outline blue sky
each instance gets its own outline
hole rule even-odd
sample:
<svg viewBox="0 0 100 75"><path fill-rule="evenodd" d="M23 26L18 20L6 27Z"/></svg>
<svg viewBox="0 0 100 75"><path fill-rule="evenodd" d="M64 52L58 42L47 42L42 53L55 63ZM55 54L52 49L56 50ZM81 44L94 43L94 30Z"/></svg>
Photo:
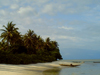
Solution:
<svg viewBox="0 0 100 75"><path fill-rule="evenodd" d="M34 30L36 34L41 35L42 38L50 37L52 39L50 40L55 40L58 42L60 51L64 59L100 59L100 0L23 0L0 0L0 28L2 28L2 25L6 25L8 21L13 21L19 29L19 31L23 34L25 34L26 33L28 29L30 29Z"/></svg>

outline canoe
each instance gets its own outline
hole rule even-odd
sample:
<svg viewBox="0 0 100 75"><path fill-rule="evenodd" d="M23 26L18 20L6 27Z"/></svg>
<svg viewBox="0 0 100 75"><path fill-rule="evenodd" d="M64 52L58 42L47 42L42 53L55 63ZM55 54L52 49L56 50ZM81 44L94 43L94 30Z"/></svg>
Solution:
<svg viewBox="0 0 100 75"><path fill-rule="evenodd" d="M92 62L95 63L100 63L100 62Z"/></svg>
<svg viewBox="0 0 100 75"><path fill-rule="evenodd" d="M81 65L69 64L60 64L59 65L63 66L67 66L74 67L79 66Z"/></svg>

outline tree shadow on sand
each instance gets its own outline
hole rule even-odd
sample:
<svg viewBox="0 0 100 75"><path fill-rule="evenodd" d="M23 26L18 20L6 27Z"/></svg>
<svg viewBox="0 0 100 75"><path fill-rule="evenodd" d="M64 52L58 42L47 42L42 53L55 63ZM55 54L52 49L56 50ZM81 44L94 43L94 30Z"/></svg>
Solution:
<svg viewBox="0 0 100 75"><path fill-rule="evenodd" d="M43 75L60 75L60 73L61 69L59 68L52 68L54 69L50 69L43 71Z"/></svg>

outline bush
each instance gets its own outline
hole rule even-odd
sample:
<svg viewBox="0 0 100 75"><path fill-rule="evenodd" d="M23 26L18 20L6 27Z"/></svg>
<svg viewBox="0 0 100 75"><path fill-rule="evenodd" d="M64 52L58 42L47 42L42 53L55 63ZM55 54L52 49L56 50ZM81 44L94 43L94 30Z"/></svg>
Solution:
<svg viewBox="0 0 100 75"><path fill-rule="evenodd" d="M0 50L0 63L11 64L26 64L39 63L47 62L51 62L56 60L57 59L52 56L48 55L47 56L45 55L39 55L31 54L31 55L23 53L21 54L14 54L6 52Z"/></svg>

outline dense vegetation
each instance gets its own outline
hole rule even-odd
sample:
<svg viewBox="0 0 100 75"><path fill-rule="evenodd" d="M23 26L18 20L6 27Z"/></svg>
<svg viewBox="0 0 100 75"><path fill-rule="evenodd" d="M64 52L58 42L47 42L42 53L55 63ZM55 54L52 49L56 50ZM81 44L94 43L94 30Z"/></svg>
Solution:
<svg viewBox="0 0 100 75"><path fill-rule="evenodd" d="M44 62L48 62L55 61L59 59L62 59L62 57L59 51L58 43L55 41L51 41L49 37L48 37L44 40L43 38L39 36L35 33L34 32L34 31L29 29L25 35L21 35L20 31L19 33L18 30L20 28L16 28L15 26L16 24L11 23L13 22L8 22L7 26L3 25L3 27L6 29L0 29L1 33L2 31L0 38L1 39L0 44L0 63L15 64L26 64L33 63Z"/></svg>

